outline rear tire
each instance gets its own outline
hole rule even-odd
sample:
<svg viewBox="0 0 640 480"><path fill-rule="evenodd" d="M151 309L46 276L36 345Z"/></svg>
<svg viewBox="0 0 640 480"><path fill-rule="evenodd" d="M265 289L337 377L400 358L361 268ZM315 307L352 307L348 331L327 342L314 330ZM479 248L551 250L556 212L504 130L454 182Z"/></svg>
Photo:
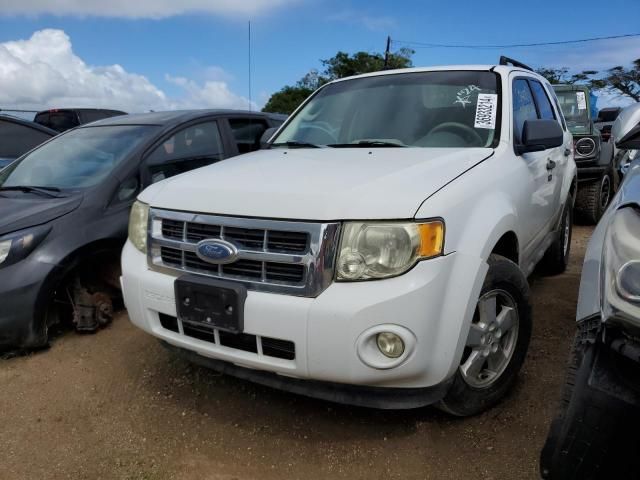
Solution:
<svg viewBox="0 0 640 480"><path fill-rule="evenodd" d="M547 250L541 262L541 266L545 274L554 275L560 274L566 271L569 261L571 246L573 218L572 205L572 199L570 195L567 199L562 215L562 220L560 224L558 237Z"/></svg>
<svg viewBox="0 0 640 480"><path fill-rule="evenodd" d="M590 224L596 224L602 216L606 209L613 195L613 177L610 171L606 171L599 180L595 181L579 186L576 196L576 205L575 203L576 212L580 218Z"/></svg>
<svg viewBox="0 0 640 480"><path fill-rule="evenodd" d="M525 359L530 339L532 325L528 283L523 273L515 263L499 255L492 254L488 261L489 267L476 308L461 361L449 391L436 407L450 414L463 417L481 413L499 402L515 383L519 371ZM495 295L495 301L490 299ZM507 323L513 324L508 328Z"/></svg>

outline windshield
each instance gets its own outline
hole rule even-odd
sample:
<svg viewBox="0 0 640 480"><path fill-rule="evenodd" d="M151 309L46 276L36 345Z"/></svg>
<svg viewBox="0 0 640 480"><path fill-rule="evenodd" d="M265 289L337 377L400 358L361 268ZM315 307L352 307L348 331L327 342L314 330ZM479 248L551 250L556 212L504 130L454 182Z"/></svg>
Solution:
<svg viewBox="0 0 640 480"><path fill-rule="evenodd" d="M105 126L81 128L59 136L9 166L0 172L0 187L33 186L66 189L82 189L98 184L143 141L159 127L152 126Z"/></svg>
<svg viewBox="0 0 640 480"><path fill-rule="evenodd" d="M273 145L304 146L356 147L361 144L370 147L397 146L420 147L486 147L494 145L498 139L496 120L499 116L498 108L497 75L491 72L473 71L443 71L382 75L343 81L327 85L311 99L276 138Z"/></svg>
<svg viewBox="0 0 640 480"><path fill-rule="evenodd" d="M584 133L588 131L590 121L586 95L584 91L556 91L556 95L568 126L572 133Z"/></svg>

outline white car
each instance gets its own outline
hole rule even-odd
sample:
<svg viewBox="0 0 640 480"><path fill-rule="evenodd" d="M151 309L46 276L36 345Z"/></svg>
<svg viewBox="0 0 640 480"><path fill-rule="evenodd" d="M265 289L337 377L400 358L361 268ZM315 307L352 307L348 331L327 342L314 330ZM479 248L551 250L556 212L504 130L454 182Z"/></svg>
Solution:
<svg viewBox="0 0 640 480"><path fill-rule="evenodd" d="M161 182L142 191L132 211L128 241L122 255L122 288L131 321L180 355L223 372L277 388L332 401L379 408L410 408L433 404L457 416L476 414L496 403L513 384L527 352L532 323L526 278L543 257L548 270L561 273L567 265L571 234L571 210L577 181L571 138L550 84L521 64L509 65L421 68L380 72L331 82L314 93L271 138L271 147Z"/></svg>

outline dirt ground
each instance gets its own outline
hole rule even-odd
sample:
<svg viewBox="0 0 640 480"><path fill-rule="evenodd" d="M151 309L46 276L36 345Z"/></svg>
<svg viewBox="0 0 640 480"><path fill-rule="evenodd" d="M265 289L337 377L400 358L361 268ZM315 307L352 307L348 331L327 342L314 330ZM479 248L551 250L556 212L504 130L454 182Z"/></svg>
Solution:
<svg viewBox="0 0 640 480"><path fill-rule="evenodd" d="M188 480L365 478L370 479L539 479L537 462L560 393L574 325L574 316L582 259L591 228L575 227L572 260L568 273L557 277L534 276L531 280L534 315L533 339L517 387L501 405L482 415L467 419L451 418L432 408L395 412L385 412L335 405L261 387L203 369L173 358L151 337L133 327L122 312L110 328L88 337L69 333L56 340L50 350L24 357L0 361L0 479L181 479Z"/></svg>

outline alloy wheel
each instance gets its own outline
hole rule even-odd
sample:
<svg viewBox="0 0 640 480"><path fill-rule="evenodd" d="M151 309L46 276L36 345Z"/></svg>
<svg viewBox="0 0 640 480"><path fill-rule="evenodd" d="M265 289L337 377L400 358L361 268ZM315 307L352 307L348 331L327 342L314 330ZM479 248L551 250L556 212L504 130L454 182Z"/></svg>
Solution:
<svg viewBox="0 0 640 480"><path fill-rule="evenodd" d="M516 303L512 296L504 290L496 289L488 292L481 296L478 302L466 343L465 352L460 368L461 375L465 382L474 388L487 388L497 381L507 367L514 353L517 341L519 321Z"/></svg>

